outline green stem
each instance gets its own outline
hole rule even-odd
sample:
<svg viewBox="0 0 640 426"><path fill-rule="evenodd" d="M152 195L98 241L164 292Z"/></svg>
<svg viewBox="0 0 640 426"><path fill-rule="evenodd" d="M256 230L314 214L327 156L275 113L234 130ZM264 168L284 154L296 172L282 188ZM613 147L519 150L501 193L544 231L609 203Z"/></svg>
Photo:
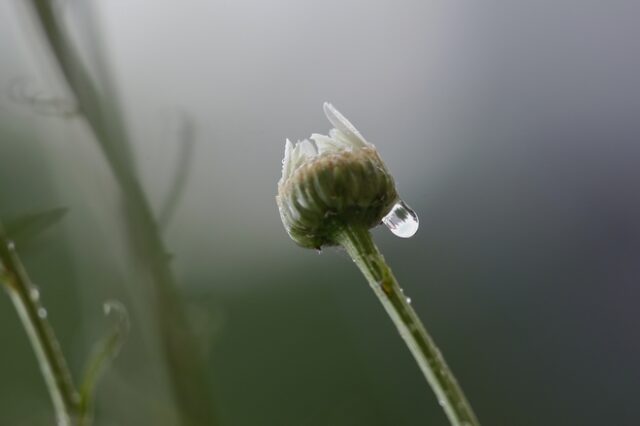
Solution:
<svg viewBox="0 0 640 426"><path fill-rule="evenodd" d="M336 236L336 241L343 246L352 258L368 281L374 292L382 304L404 340L438 399L452 425L457 426L479 426L479 423L471 407L442 355L409 302L375 244L368 230L361 228L345 226Z"/></svg>
<svg viewBox="0 0 640 426"><path fill-rule="evenodd" d="M52 400L59 426L73 425L78 418L79 396L72 382L70 373L56 337L52 328L47 319L46 312L40 302L36 287L31 283L27 274L14 249L13 243L9 242L0 232L0 278L16 309L19 317L26 331L37 358L39 365Z"/></svg>
<svg viewBox="0 0 640 426"><path fill-rule="evenodd" d="M78 114L83 117L94 135L123 193L123 205L130 229L128 233L136 261L145 268L152 282L150 289L154 302L154 313L174 394L178 407L181 425L213 425L217 423L213 407L212 392L207 373L208 367L200 355L199 344L189 326L184 308L181 302L173 272L168 262L169 256L161 237L154 215L137 173L123 119L116 106L110 79L103 79L98 85L83 63L63 26L54 1L50 0L31 0L36 19L41 28L64 78L77 103Z"/></svg>

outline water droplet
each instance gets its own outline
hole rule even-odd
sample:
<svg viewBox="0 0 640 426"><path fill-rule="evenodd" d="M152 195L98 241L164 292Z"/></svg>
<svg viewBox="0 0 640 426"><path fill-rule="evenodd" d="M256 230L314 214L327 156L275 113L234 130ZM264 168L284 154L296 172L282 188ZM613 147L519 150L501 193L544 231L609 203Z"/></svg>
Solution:
<svg viewBox="0 0 640 426"><path fill-rule="evenodd" d="M410 238L417 232L419 225L419 220L417 215L404 201L400 200L394 205L390 211L382 220L389 230L395 235L402 238Z"/></svg>
<svg viewBox="0 0 640 426"><path fill-rule="evenodd" d="M47 316L47 310L45 308L41 307L40 307L37 312L38 316L42 319L45 319Z"/></svg>
<svg viewBox="0 0 640 426"><path fill-rule="evenodd" d="M9 241L7 244L7 248L11 251L15 250L15 243L13 241Z"/></svg>
<svg viewBox="0 0 640 426"><path fill-rule="evenodd" d="M411 304L412 301L410 297L407 297L406 300L407 303L410 304Z"/></svg>
<svg viewBox="0 0 640 426"><path fill-rule="evenodd" d="M30 289L29 294L29 295L32 301L38 301L40 297L40 293L37 287L34 286Z"/></svg>

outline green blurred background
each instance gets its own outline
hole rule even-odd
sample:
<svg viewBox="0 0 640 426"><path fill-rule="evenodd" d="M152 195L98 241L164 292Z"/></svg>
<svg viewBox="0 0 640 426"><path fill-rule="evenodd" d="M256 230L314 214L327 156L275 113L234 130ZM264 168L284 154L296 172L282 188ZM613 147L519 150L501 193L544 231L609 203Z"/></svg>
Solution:
<svg viewBox="0 0 640 426"><path fill-rule="evenodd" d="M204 346L220 426L268 425L444 425L448 423L410 355L365 282L344 252L329 249L321 253L297 248L282 229L274 198L286 138L299 139L330 128L321 111L322 101L331 101L376 145L397 180L399 191L421 217L421 228L413 239L399 240L381 227L374 236L416 309L442 349L484 425L637 425L640 413L635 394L640 384L638 291L640 240L640 63L637 1L450 2L440 1L208 1L78 0L58 2L86 64L124 115L140 178L156 214L160 216L177 175L186 182L162 231L193 327ZM95 425L176 425L174 401L158 347L149 294L140 283L140 267L130 254L128 228L123 217L121 190L84 120L69 110L73 103L36 24L19 0L0 2L0 217L5 222L23 214L63 206L69 211L59 224L17 249L42 296L74 375L78 377L94 341L110 326L101 309L104 300L117 298L129 308L132 333L99 387ZM0 297L0 425L53 425L52 408L32 351L8 297Z"/></svg>

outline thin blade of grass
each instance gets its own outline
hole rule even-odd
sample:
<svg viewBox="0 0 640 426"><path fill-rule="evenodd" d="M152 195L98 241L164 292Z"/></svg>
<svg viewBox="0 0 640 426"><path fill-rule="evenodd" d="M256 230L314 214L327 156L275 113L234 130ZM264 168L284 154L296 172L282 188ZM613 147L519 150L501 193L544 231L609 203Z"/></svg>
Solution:
<svg viewBox="0 0 640 426"><path fill-rule="evenodd" d="M104 307L105 316L114 316L114 323L108 333L100 340L95 345L92 354L87 363L80 387L80 408L81 418L88 419L91 417L90 412L93 406L97 384L109 366L117 356L129 333L130 325L128 313L124 305L118 301L113 300L105 302Z"/></svg>

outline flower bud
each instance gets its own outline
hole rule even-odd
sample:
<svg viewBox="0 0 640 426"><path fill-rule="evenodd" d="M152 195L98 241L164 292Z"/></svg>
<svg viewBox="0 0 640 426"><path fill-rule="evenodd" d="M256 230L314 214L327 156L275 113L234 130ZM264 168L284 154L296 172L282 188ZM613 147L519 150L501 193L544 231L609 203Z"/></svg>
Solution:
<svg viewBox="0 0 640 426"><path fill-rule="evenodd" d="M379 224L399 199L393 179L374 146L366 141L351 123L330 104L324 103L324 112L334 128L326 135L314 134L307 140L300 141L294 147L290 140L286 141L282 177L278 184L278 194L276 198L283 224L290 237L301 246L318 249L326 245L336 245L334 238L337 232L347 226L355 226L369 229Z"/></svg>

